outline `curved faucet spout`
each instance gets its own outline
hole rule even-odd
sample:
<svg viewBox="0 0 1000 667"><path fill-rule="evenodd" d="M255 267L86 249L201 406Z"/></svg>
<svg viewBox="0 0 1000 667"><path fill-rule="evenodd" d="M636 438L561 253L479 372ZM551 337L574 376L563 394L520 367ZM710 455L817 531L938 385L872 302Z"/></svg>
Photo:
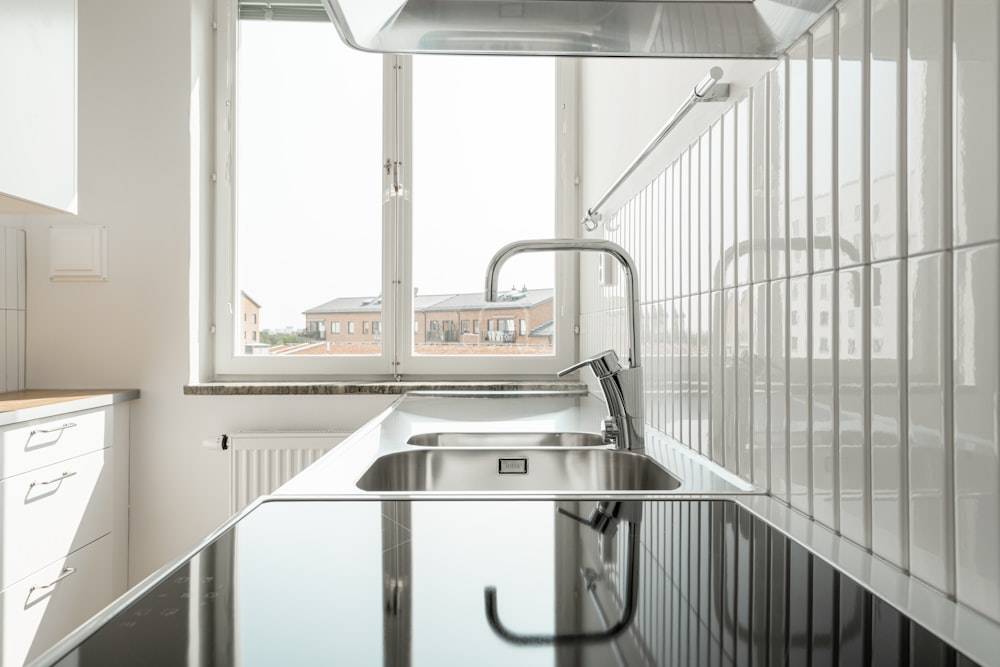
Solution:
<svg viewBox="0 0 1000 667"><path fill-rule="evenodd" d="M488 263L485 284L485 300L493 301L497 300L497 284L500 267L513 255L525 252L567 251L572 252L602 252L610 255L620 263L626 274L628 295L627 307L630 341L629 368L620 367L616 353L610 350L580 362L558 373L560 377L584 366L591 367L598 379L610 413L602 429L606 442L631 451L642 451L644 447L644 433L645 427L642 371L641 367L638 274L632 258L622 247L612 242L598 239L540 239L515 241L501 248Z"/></svg>
<svg viewBox="0 0 1000 667"><path fill-rule="evenodd" d="M624 248L612 242L599 239L539 239L515 241L501 248L489 262L486 273L485 286L485 300L496 301L498 290L497 286L500 268L511 257L517 254L528 252L600 252L608 254L618 261L625 271L627 283L627 311L629 324L630 344L628 361L631 368L638 368L641 364L640 346L638 274L632 258Z"/></svg>

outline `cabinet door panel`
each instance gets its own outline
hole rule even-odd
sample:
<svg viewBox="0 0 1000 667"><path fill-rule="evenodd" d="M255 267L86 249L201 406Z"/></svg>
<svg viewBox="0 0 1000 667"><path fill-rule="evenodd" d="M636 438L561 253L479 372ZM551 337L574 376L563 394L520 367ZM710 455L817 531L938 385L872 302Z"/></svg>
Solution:
<svg viewBox="0 0 1000 667"><path fill-rule="evenodd" d="M3 620L0 641L2 665L22 665L27 660L33 659L111 602L111 536L106 536L37 571L5 589L1 595Z"/></svg>
<svg viewBox="0 0 1000 667"><path fill-rule="evenodd" d="M43 564L48 563L109 533L112 526L112 450L107 448L10 478L0 483L0 513L3 550L0 574L0 585L5 586L22 578Z"/></svg>
<svg viewBox="0 0 1000 667"><path fill-rule="evenodd" d="M60 461L111 446L113 436L110 421L110 410L105 408L86 412L69 413L54 418L20 423L0 430L0 479L9 477L56 463Z"/></svg>
<svg viewBox="0 0 1000 667"><path fill-rule="evenodd" d="M77 205L76 44L76 0L3 0L0 4L0 86L4 99L16 102L0 104L0 189L0 213L27 213L76 212Z"/></svg>

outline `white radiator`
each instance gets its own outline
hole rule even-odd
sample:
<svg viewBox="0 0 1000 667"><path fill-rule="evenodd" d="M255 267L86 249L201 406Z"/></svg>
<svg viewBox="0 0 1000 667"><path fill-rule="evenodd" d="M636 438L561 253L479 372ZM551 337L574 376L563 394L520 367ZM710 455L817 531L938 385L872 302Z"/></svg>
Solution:
<svg viewBox="0 0 1000 667"><path fill-rule="evenodd" d="M332 431L284 431L280 432L240 432L222 436L223 448L230 450L230 506L231 514L237 513L260 496L271 493L345 439L351 433Z"/></svg>

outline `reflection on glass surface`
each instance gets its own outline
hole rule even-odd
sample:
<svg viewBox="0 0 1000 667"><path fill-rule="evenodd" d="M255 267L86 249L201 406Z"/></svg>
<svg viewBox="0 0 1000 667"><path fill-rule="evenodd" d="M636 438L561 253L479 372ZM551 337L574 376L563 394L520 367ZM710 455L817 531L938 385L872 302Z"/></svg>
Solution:
<svg viewBox="0 0 1000 667"><path fill-rule="evenodd" d="M107 622L57 663L61 665L372 665L589 665L632 666L769 664L853 664L905 665L913 655L924 665L974 664L919 626L734 503L726 501L580 501L275 501L261 506ZM497 588L499 616L511 631L521 634L599 634L626 618L625 628L610 639L582 642L520 644L499 638L489 626L482 590L490 585ZM634 608L627 604L630 568L635 592ZM636 560L629 560L629 536L634 536Z"/></svg>

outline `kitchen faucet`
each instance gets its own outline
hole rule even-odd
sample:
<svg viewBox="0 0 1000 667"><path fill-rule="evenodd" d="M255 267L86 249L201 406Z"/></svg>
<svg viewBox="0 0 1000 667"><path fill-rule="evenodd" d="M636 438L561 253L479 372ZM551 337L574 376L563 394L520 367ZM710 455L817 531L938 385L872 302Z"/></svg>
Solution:
<svg viewBox="0 0 1000 667"><path fill-rule="evenodd" d="M630 344L627 367L622 367L615 351L609 350L583 360L557 373L560 378L585 366L590 366L600 383L610 414L605 420L602 430L606 443L613 444L620 449L641 452L644 448L644 430L643 383L640 357L637 271L633 260L624 248L612 242L598 239L542 239L515 241L501 248L490 261L487 268L485 286L485 300L496 301L499 271L504 262L513 255L525 252L565 251L576 252L602 252L610 255L621 264L626 274L628 294L627 306Z"/></svg>

